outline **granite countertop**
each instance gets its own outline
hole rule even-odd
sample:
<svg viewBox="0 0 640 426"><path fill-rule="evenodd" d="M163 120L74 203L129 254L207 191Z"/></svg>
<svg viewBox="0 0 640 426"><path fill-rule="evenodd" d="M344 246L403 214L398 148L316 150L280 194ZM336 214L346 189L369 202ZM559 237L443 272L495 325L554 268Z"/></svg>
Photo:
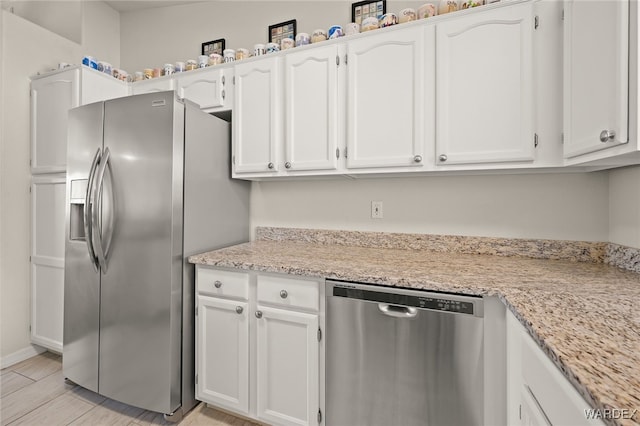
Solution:
<svg viewBox="0 0 640 426"><path fill-rule="evenodd" d="M532 258L504 250L491 254L471 254L462 252L451 245L414 249L395 244L390 246L402 248L375 248L381 244L350 245L328 238L279 238L263 231L256 241L189 257L191 263L233 268L337 279L420 289L499 297L527 329L540 346L593 407L603 409L607 408L640 410L640 311L636 306L640 298L640 274L603 263L604 246L576 246L558 250L569 260L558 254L555 259ZM640 411L631 419L604 420L612 424L640 424ZM574 252L583 255L587 253L586 259L575 260Z"/></svg>

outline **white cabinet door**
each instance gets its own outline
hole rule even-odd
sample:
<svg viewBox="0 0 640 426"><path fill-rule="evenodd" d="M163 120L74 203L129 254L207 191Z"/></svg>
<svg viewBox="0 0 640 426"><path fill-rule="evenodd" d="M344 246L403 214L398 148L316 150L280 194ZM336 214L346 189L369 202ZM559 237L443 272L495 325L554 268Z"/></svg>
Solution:
<svg viewBox="0 0 640 426"><path fill-rule="evenodd" d="M123 81L117 79L108 74L94 70L85 66L81 66L81 95L80 104L82 105L122 97L129 95L129 84Z"/></svg>
<svg viewBox="0 0 640 426"><path fill-rule="evenodd" d="M279 57L272 57L235 65L235 104L233 116L233 134L234 156L233 169L235 174L250 173L258 172L264 175L274 174L278 169L276 150L282 137L282 113L281 88L279 81Z"/></svg>
<svg viewBox="0 0 640 426"><path fill-rule="evenodd" d="M136 82L131 84L131 94L134 95L140 94L157 92L170 90L174 90L174 80L168 76L164 77Z"/></svg>
<svg viewBox="0 0 640 426"><path fill-rule="evenodd" d="M199 105L201 109L206 110L221 108L225 106L225 101L227 97L227 89L226 91L227 80L223 68L217 67L213 67L200 70L180 73L174 75L177 93L179 97L187 99Z"/></svg>
<svg viewBox="0 0 640 426"><path fill-rule="evenodd" d="M472 14L443 22L437 25L437 46L436 50L437 76L437 108L436 161L438 165L482 163L514 161L530 161L534 160L533 101L533 15L531 2Z"/></svg>
<svg viewBox="0 0 640 426"><path fill-rule="evenodd" d="M31 82L31 170L32 174L43 173L66 172L67 119L68 109L79 106L80 98L80 84L79 69L73 69L36 79Z"/></svg>
<svg viewBox="0 0 640 426"><path fill-rule="evenodd" d="M306 425L317 424L317 415L319 408L319 343L317 339L318 327L318 315L258 306L258 311L262 315L257 320L257 416L266 422L284 425Z"/></svg>
<svg viewBox="0 0 640 426"><path fill-rule="evenodd" d="M520 393L521 402L520 405L520 424L523 426L548 426L552 424L528 386L523 386Z"/></svg>
<svg viewBox="0 0 640 426"><path fill-rule="evenodd" d="M629 0L619 0L610 2L569 0L565 2L564 43L564 157L569 158L600 150L628 142L629 74Z"/></svg>
<svg viewBox="0 0 640 426"><path fill-rule="evenodd" d="M338 46L334 45L304 51L297 53L290 53L285 56L285 100L286 110L285 119L286 143L285 166L287 170L329 170L337 168L337 152L339 136L338 125L338 115L341 110L338 104Z"/></svg>
<svg viewBox="0 0 640 426"><path fill-rule="evenodd" d="M248 306L247 302L222 299L198 295L197 300L196 343L196 370L197 374L196 393L196 398L202 401L222 406L240 413L248 413L249 407L249 335Z"/></svg>
<svg viewBox="0 0 640 426"><path fill-rule="evenodd" d="M433 114L425 114L424 98L425 85L433 85L433 79L429 72L425 72L425 52L433 52L435 41L434 37L427 37L427 47L424 42L423 31L432 31L433 27L414 26L403 30L387 31L381 28L380 33L349 41L347 47L348 96L347 101L347 168L423 166L425 137L424 128L433 129Z"/></svg>
<svg viewBox="0 0 640 426"><path fill-rule="evenodd" d="M63 324L64 285L65 216L65 195L66 181L63 175L59 177L34 177L31 186L32 217L31 228L31 342L59 352L62 352Z"/></svg>
<svg viewBox="0 0 640 426"><path fill-rule="evenodd" d="M539 346L511 312L506 310L507 349L507 424L527 426L566 425L603 426L601 419L586 419L586 413L589 408L588 404L559 369Z"/></svg>

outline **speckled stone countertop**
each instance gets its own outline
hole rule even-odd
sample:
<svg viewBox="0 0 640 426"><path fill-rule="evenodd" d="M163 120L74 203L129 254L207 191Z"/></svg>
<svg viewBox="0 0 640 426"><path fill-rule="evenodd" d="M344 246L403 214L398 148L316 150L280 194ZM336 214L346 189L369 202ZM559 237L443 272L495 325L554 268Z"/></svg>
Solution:
<svg viewBox="0 0 640 426"><path fill-rule="evenodd" d="M457 249L447 240L446 247L430 249L429 243L414 249L391 243L389 248L376 248L362 244L343 244L324 238L320 241L306 233L304 238L282 237L287 232L276 232L276 238L269 228L257 230L259 240L189 257L191 263L223 267L345 280L393 286L499 297L527 329L540 346L594 408L639 410L633 419L604 420L611 424L631 425L640 424L640 308L640 274L605 264L604 254L607 248L599 243L579 243L573 248L556 247L559 254L550 259L524 257L524 252L514 253L500 249L498 254L470 254ZM572 253L588 253L579 262ZM637 260L637 252L633 252L631 258Z"/></svg>

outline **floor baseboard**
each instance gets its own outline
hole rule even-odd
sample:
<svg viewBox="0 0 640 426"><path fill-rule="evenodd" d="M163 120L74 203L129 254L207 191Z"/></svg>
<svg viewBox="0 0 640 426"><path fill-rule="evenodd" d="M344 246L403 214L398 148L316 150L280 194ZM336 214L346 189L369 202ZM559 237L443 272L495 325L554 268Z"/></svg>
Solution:
<svg viewBox="0 0 640 426"><path fill-rule="evenodd" d="M46 351L46 349L42 347L35 345L31 345L6 356L0 358L0 369L3 369L9 367L22 361L37 355Z"/></svg>

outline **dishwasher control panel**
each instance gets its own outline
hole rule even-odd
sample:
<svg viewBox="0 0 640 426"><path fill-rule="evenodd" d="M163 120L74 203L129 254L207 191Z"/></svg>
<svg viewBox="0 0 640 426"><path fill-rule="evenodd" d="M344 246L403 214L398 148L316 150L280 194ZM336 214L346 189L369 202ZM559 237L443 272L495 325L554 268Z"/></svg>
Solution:
<svg viewBox="0 0 640 426"><path fill-rule="evenodd" d="M442 311L474 315L474 303L445 297L434 297L382 292L359 288L347 285L335 285L333 288L333 296L343 297L381 303Z"/></svg>

